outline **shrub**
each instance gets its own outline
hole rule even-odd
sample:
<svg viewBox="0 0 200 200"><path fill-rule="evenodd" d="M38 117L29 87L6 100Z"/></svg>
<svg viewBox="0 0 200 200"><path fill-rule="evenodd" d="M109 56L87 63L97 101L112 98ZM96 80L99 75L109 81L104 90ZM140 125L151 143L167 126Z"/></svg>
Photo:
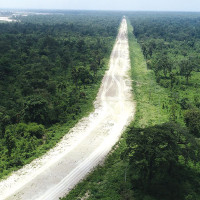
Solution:
<svg viewBox="0 0 200 200"><path fill-rule="evenodd" d="M200 137L200 109L196 108L192 109L191 109L186 112L184 116L184 118L186 125L188 128L191 134L197 137Z"/></svg>

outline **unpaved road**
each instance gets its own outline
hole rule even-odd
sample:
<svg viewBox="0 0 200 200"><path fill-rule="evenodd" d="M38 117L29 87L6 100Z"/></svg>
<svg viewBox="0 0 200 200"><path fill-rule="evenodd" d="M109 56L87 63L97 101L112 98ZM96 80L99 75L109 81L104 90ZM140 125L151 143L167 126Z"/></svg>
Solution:
<svg viewBox="0 0 200 200"><path fill-rule="evenodd" d="M87 117L82 119L57 145L41 158L35 160L30 164L14 173L7 179L1 182L0 183L0 199L24 199L29 200L33 199L44 200L56 200L68 193L69 191L95 167L101 162L102 162L113 146L118 140L124 129L133 118L134 114L134 107L133 98L131 94L131 81L128 75L128 72L130 68L129 53L127 34L127 24L125 18L122 21L117 39L111 55L109 69L105 75L95 103L95 111Z"/></svg>

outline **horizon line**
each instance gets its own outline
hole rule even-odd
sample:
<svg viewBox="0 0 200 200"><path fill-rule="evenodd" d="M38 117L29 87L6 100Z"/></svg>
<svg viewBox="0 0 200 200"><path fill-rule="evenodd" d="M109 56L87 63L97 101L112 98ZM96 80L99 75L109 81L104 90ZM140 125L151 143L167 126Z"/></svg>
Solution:
<svg viewBox="0 0 200 200"><path fill-rule="evenodd" d="M69 9L53 8L1 8L0 6L0 10L24 10L24 11L28 10L32 10L49 11L99 11L116 12L182 12L187 13L185 12L194 13L200 13L200 11L183 10L117 10L101 9Z"/></svg>

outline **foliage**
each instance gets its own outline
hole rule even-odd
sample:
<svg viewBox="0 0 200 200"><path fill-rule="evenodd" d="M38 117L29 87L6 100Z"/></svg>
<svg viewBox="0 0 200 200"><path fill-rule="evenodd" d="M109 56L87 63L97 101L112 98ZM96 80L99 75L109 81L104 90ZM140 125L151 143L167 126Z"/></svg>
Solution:
<svg viewBox="0 0 200 200"><path fill-rule="evenodd" d="M134 137L139 137L135 141L139 145L135 147L140 156L132 157L133 161L130 161L130 168L129 172L132 179L132 185L134 192L135 199L198 199L200 194L199 187L200 174L199 167L199 142L194 133L198 133L198 128L199 120L198 115L195 111L199 104L199 91L198 87L199 83L199 58L198 54L199 50L199 46L193 46L190 41L192 40L198 43L199 39L199 35L193 32L198 31L199 15L194 13L195 17L188 14L172 13L170 15L166 13L157 13L157 16L152 13L139 13L130 15L131 22L134 27L134 32L137 37L146 60L148 71L146 74L151 73L151 68L154 72L156 81L163 89L164 93L160 95L161 99L165 93L168 97L160 102L164 110L166 110L170 119L174 122L180 122L182 126L165 125L167 124L152 126L152 123L147 124L141 123L144 117L149 121L156 118L160 113L156 113L156 116L148 116L152 112L151 101L149 101L148 109L144 108L146 101L137 98L138 94L136 92L136 98L139 103L137 106L136 120L131 129L133 133L129 133ZM169 141L179 133L181 139L183 139L182 144L175 142L176 148L171 149L172 156L163 151L159 150L161 144ZM169 169L170 159L175 157L178 158L175 166L173 166L173 175L169 174ZM149 84L145 88L134 85L136 91L140 90L141 98L145 93ZM149 159L155 152L159 159L155 159L153 163L154 167L151 167ZM127 145L134 148L134 143L129 136L127 139ZM171 137L159 139L160 134L168 137L170 133L169 129L173 129ZM161 124L161 120L164 120L164 115L160 115L160 119L155 124ZM137 72L137 66L134 72L134 77L141 76ZM145 132L146 134L139 136L134 131L139 132ZM190 134L183 128L186 124L188 126ZM177 37L184 34L186 35L183 40ZM149 142L156 140L158 139L155 146ZM195 31L188 28L191 26L195 27ZM185 125L184 121L184 114L186 109L192 109L185 112ZM135 60L139 60L137 54L135 54ZM151 177L151 185L148 181L148 177ZM185 148L185 145L192 149L192 150ZM189 157L185 157L186 155L190 152ZM148 174L154 174L153 177L149 176ZM145 109L148 114L146 118ZM192 131L191 127L195 128ZM186 81L182 78L185 77ZM152 132L156 133L151 135Z"/></svg>
<svg viewBox="0 0 200 200"><path fill-rule="evenodd" d="M199 83L200 21L199 13L152 13L128 12L129 19L134 27L134 33L137 39L132 35L133 31L129 23L129 36L134 96L137 102L137 109L135 120L128 130L128 136L124 135L118 144L116 150L109 155L104 165L95 170L86 180L80 183L65 199L80 199L88 195L88 199L149 199L191 200L200 198L200 185L199 138L199 111L195 108L200 108ZM13 127L22 126L27 126L40 127L41 122L45 128L57 123L67 122L73 124L82 113L96 80L101 77L98 73L104 64L105 56L109 51L122 13L114 13L90 12L88 17L84 11L73 11L60 16L56 15L19 17L22 23L9 24L2 24L0 30L1 36L0 83L1 101L0 108L1 144L0 148L1 152L6 152L2 156L1 172L7 173L6 171L11 165L16 166L22 165L25 159L14 157L13 147L17 145L20 147L19 141L23 141L22 137L19 140L12 136L11 132L17 134ZM51 127L49 132L44 131L36 137L36 131L33 137L26 128L20 130L23 136L26 131L38 149L43 150L57 141L65 133L65 129L55 132L59 125L55 125L55 129ZM21 81L16 83L14 76ZM129 151L130 161L126 159ZM29 156L22 151L21 155ZM177 120L182 125L176 125ZM19 58L17 53L22 51ZM12 96L8 96L7 89ZM174 122L166 123L170 119ZM184 126L188 127L189 133ZM10 161L6 160L10 156Z"/></svg>
<svg viewBox="0 0 200 200"><path fill-rule="evenodd" d="M1 149L2 150L1 157L0 169L1 173L3 173L5 169L14 168L17 166L22 166L24 163L24 161L34 155L34 152L37 146L42 145L45 141L45 129L43 125L39 125L35 123L31 123L27 124L23 123L17 123L19 124L11 125L7 126L5 132L3 139L1 141L2 146Z"/></svg>
<svg viewBox="0 0 200 200"><path fill-rule="evenodd" d="M112 152L107 158L104 164L96 169L82 182L75 187L64 199L69 200L79 199L84 198L88 193L89 195L88 199L108 199L131 200L136 199L134 194L137 192L132 189L132 185L129 174L129 164L127 159L127 155L126 132L125 132L119 142L117 143ZM135 120L131 126L133 125L138 127L142 126L153 125L163 122L167 121L169 116L165 109L162 108L162 103L159 104L159 98L160 102L167 101L167 95L165 90L156 83L154 74L146 69L146 63L143 56L141 51L140 46L137 42L132 33L132 28L130 24L128 24L129 38L129 45L131 64L131 75L133 82L134 99L136 99L137 105L137 109L136 113ZM147 196L145 198L149 199ZM148 109L148 113L146 112Z"/></svg>
<svg viewBox="0 0 200 200"><path fill-rule="evenodd" d="M91 109L107 64L108 59L117 33L120 17L109 16L109 14L105 13L82 12L78 13L71 11L62 13L62 15L52 11L48 16L44 15L39 15L17 16L18 22L0 24L0 112L0 142L1 146L0 150L1 156L0 161L1 173L0 177L5 175L43 153L51 147L84 115ZM41 132L28 130L31 126L38 127L43 127L46 133L41 128ZM65 131L60 127L64 123ZM24 126L23 130L18 127ZM15 128L20 129L20 131L15 130Z"/></svg>
<svg viewBox="0 0 200 200"><path fill-rule="evenodd" d="M164 57L176 68L176 64L169 54L160 54L161 58L156 56L155 60L145 60L141 48L133 34L132 27L129 23L129 46L132 70L131 68L131 74L133 81L134 98L137 103L137 107L135 119L127 130L127 134L124 134L123 137L117 145L118 148L109 155L104 165L95 170L91 175L74 189L70 193L65 199L84 199L89 194L88 199L118 199L153 200L157 199L184 200L200 199L199 185L200 181L199 148L198 140L192 136L184 126L182 112L191 107L191 97L195 93L194 100L195 105L199 105L199 99L198 92L195 92L193 84L188 92L189 86L182 81L180 86L176 87L180 80L174 69L167 71L167 77L165 77L163 70L159 70L160 81L156 82L157 77L151 70L153 62L157 62L157 57L162 62L162 57ZM139 180L143 183L138 185L138 171L143 175L149 171L147 164L142 158L148 159L148 155L153 155L155 152L158 158L154 160L152 187L144 182L149 179ZM139 23L138 18L146 18L146 15L151 15L159 17L164 15L171 18L179 15L192 18L189 14L161 13L126 13L130 19L137 18L133 25ZM128 149L131 153L132 147L136 147L138 157L134 157L130 153L130 160L138 159L145 162L127 162ZM191 80L192 84L197 80L198 74L193 74L195 79ZM135 171L133 165L139 166L141 170ZM137 139L138 146L134 146L133 138ZM144 33L150 31L140 24L140 28L145 28ZM140 129L147 134L140 135ZM179 121L183 125L177 125L175 121ZM166 123L171 118L174 122ZM185 94L187 91L187 96L182 94L181 89ZM156 41L162 44L162 39ZM171 172L169 177L167 168ZM173 168L170 170L170 161ZM160 49L164 48L161 44ZM164 145L169 142L168 146ZM146 166L146 170L142 169ZM134 130L137 130L137 135ZM161 82L165 87L160 84ZM153 49L151 50L153 55Z"/></svg>
<svg viewBox="0 0 200 200"><path fill-rule="evenodd" d="M124 138L121 138L121 139L118 144L117 143L118 148L114 148L114 152L110 154L103 165L104 166L99 166L88 177L80 183L65 197L62 199L65 200L84 199L84 197L88 197L85 199L92 200L102 199L113 200L113 199L120 200L133 200L133 195L131 189L131 185L129 181L129 177L126 177L127 165L127 164L122 161L121 153L126 149L126 142Z"/></svg>
<svg viewBox="0 0 200 200"><path fill-rule="evenodd" d="M199 77L200 59L199 55L200 49L200 31L199 27L200 21L200 17L199 13L157 13L155 16L155 13L133 13L128 15L134 28L133 32L136 36L141 47L147 64L148 69L152 69L155 74L157 83L158 83L163 87L170 89L171 96L175 102L179 102L176 113L180 116L177 120L183 124L183 115L184 113L182 108L187 109L194 107L198 107L198 103L195 99L200 99L199 82ZM179 95L174 98L174 93L179 93Z"/></svg>
<svg viewBox="0 0 200 200"><path fill-rule="evenodd" d="M193 109L187 110L187 111L184 116L184 118L186 125L188 128L191 134L199 138L200 136L200 109L196 108L197 109Z"/></svg>
<svg viewBox="0 0 200 200"><path fill-rule="evenodd" d="M143 128L136 128L132 127L128 132L127 141L129 156L130 167L131 169L130 173L132 177L133 189L137 189L141 191L145 194L151 195L159 199L168 199L173 200L184 199L184 196L188 194L188 189L185 184L187 180L187 184L191 184L190 181L189 170L187 167L190 161L196 164L199 160L199 147L193 137L188 134L187 130L174 123L170 122L164 124L151 127Z"/></svg>

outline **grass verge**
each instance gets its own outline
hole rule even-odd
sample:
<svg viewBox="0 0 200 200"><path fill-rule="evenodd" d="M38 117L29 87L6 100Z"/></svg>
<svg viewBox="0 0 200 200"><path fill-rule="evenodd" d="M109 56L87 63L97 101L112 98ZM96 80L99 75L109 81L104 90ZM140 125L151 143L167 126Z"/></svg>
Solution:
<svg viewBox="0 0 200 200"><path fill-rule="evenodd" d="M128 27L129 47L131 63L131 75L133 82L133 88L135 100L137 103L137 109L135 118L134 125L138 127L142 127L151 126L156 124L160 124L168 121L170 114L170 107L166 108L169 104L170 100L169 94L167 90L156 83L155 76L153 71L147 69L146 61L145 60L139 44L138 45L137 40L133 34L133 28L128 20Z"/></svg>

